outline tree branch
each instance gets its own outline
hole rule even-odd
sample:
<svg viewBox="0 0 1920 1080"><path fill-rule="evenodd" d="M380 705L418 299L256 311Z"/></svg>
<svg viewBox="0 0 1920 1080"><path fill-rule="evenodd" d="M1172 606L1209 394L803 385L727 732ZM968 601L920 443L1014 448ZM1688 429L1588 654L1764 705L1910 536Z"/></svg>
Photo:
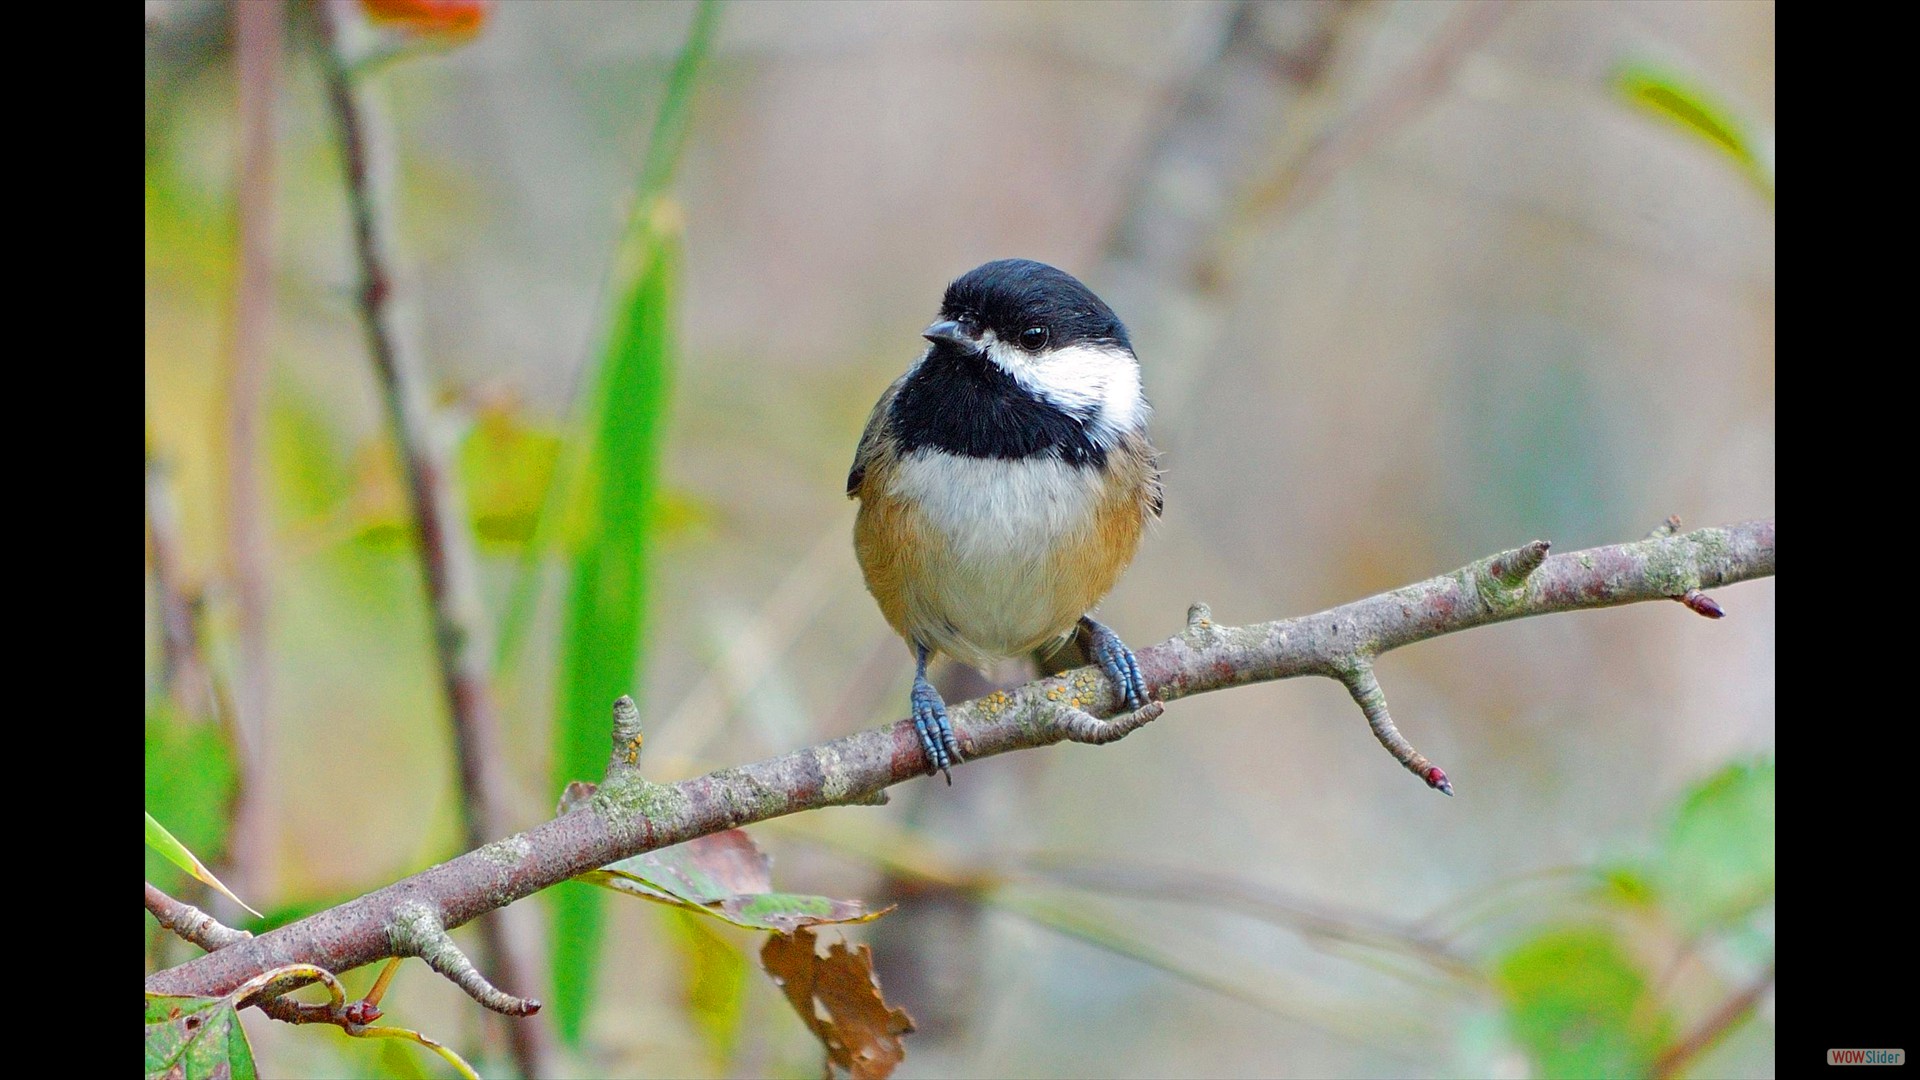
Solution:
<svg viewBox="0 0 1920 1080"><path fill-rule="evenodd" d="M448 929L564 880L622 858L722 830L811 809L875 802L888 786L926 775L926 763L909 720L761 761L670 784L653 783L617 767L578 809L307 919L146 977L148 992L222 994L266 970L297 961L341 972L396 954L393 930L422 904ZM1163 701L1246 684L1313 674L1347 682L1354 670L1384 652L1430 638L1523 617L1681 597L1690 589L1715 587L1775 574L1775 522L1769 519L1542 558L1530 574L1518 572L1519 553L1501 553L1439 577L1304 617L1240 627L1216 625L1203 605L1195 605L1185 632L1137 654L1152 696ZM1069 740L1075 710L1110 716L1120 702L1098 668L1081 668L953 707L950 715L969 760ZM635 737L631 724L621 724L615 740Z"/></svg>
<svg viewBox="0 0 1920 1080"><path fill-rule="evenodd" d="M462 820L468 845L473 848L513 827L510 780L490 684L477 562L467 530L465 508L453 479L451 456L436 435L426 384L426 363L417 342L403 333L394 300L399 281L395 270L392 184L396 168L381 116L355 78L342 34L355 16L351 4L330 0L317 6L330 99L341 139L357 260L361 276L360 307L369 347L404 467L433 621L442 684L452 719L461 782ZM482 923L483 961L502 983L523 988L535 984L539 967L536 945L525 931L497 916ZM553 1074L551 1044L541 1024L510 1027L513 1054L524 1075ZM447 940L446 949L418 954L455 956L476 981L485 982ZM500 1010L526 1016L539 1006ZM486 1002L467 981L454 980Z"/></svg>
<svg viewBox="0 0 1920 1080"><path fill-rule="evenodd" d="M442 682L453 721L460 764L464 828L475 845L507 828L506 781L497 721L487 682L486 653L477 566L449 454L438 434L428 395L425 359L410 336L402 332L398 312L390 184L396 166L378 114L354 80L339 38L352 7L329 2L316 8L327 44L327 75L342 146L361 284L359 302L369 348L402 461L424 569Z"/></svg>
<svg viewBox="0 0 1920 1080"><path fill-rule="evenodd" d="M1335 177L1440 96L1468 56L1491 36L1513 7L1507 0L1483 0L1459 6L1419 56L1388 80L1354 112L1319 133L1305 151L1252 195L1248 205L1256 212L1289 211L1307 203L1325 189Z"/></svg>
<svg viewBox="0 0 1920 1080"><path fill-rule="evenodd" d="M274 228L275 103L285 31L285 6L274 2L236 5L233 14L241 132L236 181L238 266L227 376L227 544L235 608L238 661L234 679L233 714L241 766L228 853L234 884L245 893L259 896L272 890L271 842L274 809L268 793L274 738L271 714L270 586L267 508L261 485L266 453L262 435L274 309Z"/></svg>
<svg viewBox="0 0 1920 1080"><path fill-rule="evenodd" d="M1687 1066L1739 1026L1755 1009L1772 986L1775 978L1775 961L1770 959L1761 973L1752 981L1727 999L1695 1028L1656 1057L1651 1070L1653 1076L1663 1078L1681 1075Z"/></svg>
<svg viewBox="0 0 1920 1080"><path fill-rule="evenodd" d="M209 952L253 938L250 932L228 927L194 905L175 899L146 881L145 886L145 906L162 928L169 930L183 939Z"/></svg>

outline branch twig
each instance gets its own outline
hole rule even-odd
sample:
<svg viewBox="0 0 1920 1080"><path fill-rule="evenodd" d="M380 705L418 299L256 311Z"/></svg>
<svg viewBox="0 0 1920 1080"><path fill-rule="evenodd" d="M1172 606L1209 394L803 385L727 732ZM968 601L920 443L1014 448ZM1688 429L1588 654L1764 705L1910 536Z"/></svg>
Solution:
<svg viewBox="0 0 1920 1080"><path fill-rule="evenodd" d="M1117 310L1125 310L1136 342L1150 343L1155 355L1210 356L1225 327L1233 272L1224 237L1250 186L1274 155L1278 144L1317 113L1313 103L1345 38L1359 22L1360 5L1343 3L1282 5L1243 0L1220 12L1219 46L1170 97L1170 108L1138 158L1138 170L1104 242L1101 262L1089 279ZM1155 393L1159 406L1177 411L1183 390L1176 381L1162 381ZM1176 370L1163 370L1161 380L1183 379Z"/></svg>
<svg viewBox="0 0 1920 1080"><path fill-rule="evenodd" d="M295 956L339 972L395 954L391 931L406 904L427 904L447 929L576 875L626 857L722 830L805 810L870 802L886 787L925 775L926 763L909 720L775 757L667 785L616 771L576 810L282 929L147 977L148 991L220 993ZM1421 640L1523 617L1665 599L1684 591L1771 576L1775 573L1775 523L1769 519L1547 557L1519 585L1507 586L1491 573L1499 555L1426 581L1308 616L1241 627L1219 626L1202 612L1182 634L1138 653L1151 695L1163 701L1229 687L1306 675L1338 678L1356 662ZM1078 697L1089 679L1099 684L1096 698L1077 707L1110 715L1120 703L1096 669L1083 668L954 707L949 712L969 760L1068 740L1062 697Z"/></svg>
<svg viewBox="0 0 1920 1080"><path fill-rule="evenodd" d="M145 886L145 906L161 926L187 941L210 952L250 939L254 936L248 931L228 927L194 905L175 899L148 882Z"/></svg>
<svg viewBox="0 0 1920 1080"><path fill-rule="evenodd" d="M463 799L463 826L469 849L512 828L506 758L488 679L488 659L476 560L468 537L464 509L451 475L450 456L437 440L427 395L424 357L401 329L395 307L391 182L395 173L390 143L378 130L379 117L355 81L342 39L342 29L353 16L352 6L331 0L318 6L330 96L341 139L356 252L361 276L360 305L369 347L403 463L427 586L442 681L453 723ZM538 966L533 945L498 917L485 920L481 928L486 962L500 980L514 986L532 986ZM515 1057L525 1075L547 1075L550 1046L543 1025L517 1024L507 1028ZM455 977L472 994L475 987Z"/></svg>
<svg viewBox="0 0 1920 1080"><path fill-rule="evenodd" d="M374 130L379 120L351 78L339 44L339 21L346 16L332 3L318 7L329 43L329 86L343 147L361 285L359 298L370 350L405 471L411 508L417 524L444 688L451 707L459 748L467 833L481 837L504 826L498 795L505 782L495 774L502 757L486 676L484 638L475 557L468 540L458 490L452 482L450 456L437 438L427 394L424 359L400 328L394 300L396 281L390 195L385 189L394 174L387 141Z"/></svg>
<svg viewBox="0 0 1920 1080"><path fill-rule="evenodd" d="M1719 604L1697 587L1689 587L1684 592L1670 597L1696 613L1711 619L1722 619L1726 614ZM1682 523L1678 515L1670 515L1649 534L1649 539L1675 535Z"/></svg>
<svg viewBox="0 0 1920 1080"><path fill-rule="evenodd" d="M349 1037L400 1039L414 1042L441 1057L460 1077L479 1080L478 1074L462 1057L447 1046L415 1030L390 1026L375 1026L373 1022L382 1016L379 1004L400 961L396 959L389 963L365 998L350 1003L338 978L328 970L307 964L293 964L265 971L244 983L231 994L235 1008L256 1005L273 1018L291 1024L326 1024L337 1026ZM330 999L323 1003L303 1003L281 996L290 989L316 982L325 985Z"/></svg>
<svg viewBox="0 0 1920 1080"><path fill-rule="evenodd" d="M161 656L160 687L186 716L205 719L217 716L208 672L201 649L197 590L188 589L180 559L178 515L168 484L170 470L148 440L145 459L145 483L147 535L160 634Z"/></svg>
<svg viewBox="0 0 1920 1080"><path fill-rule="evenodd" d="M1677 1075L1693 1060L1716 1044L1750 1014L1775 980L1775 962L1770 960L1760 975L1725 1001L1698 1026L1659 1054L1652 1065L1652 1075L1663 1078Z"/></svg>
<svg viewBox="0 0 1920 1080"><path fill-rule="evenodd" d="M1420 55L1393 76L1355 112L1320 132L1303 154L1249 197L1249 207L1257 212L1288 212L1313 200L1342 171L1369 152L1422 109L1438 99L1467 57L1488 39L1511 10L1508 0L1480 0L1460 6Z"/></svg>
<svg viewBox="0 0 1920 1080"><path fill-rule="evenodd" d="M1445 772L1416 750L1399 732L1388 711L1384 694L1379 685L1370 662L1357 659L1337 669L1337 677L1348 689L1355 702L1361 709L1377 739L1402 765L1433 788L1449 796L1455 793Z"/></svg>
<svg viewBox="0 0 1920 1080"><path fill-rule="evenodd" d="M237 6L234 11L241 130L237 179L239 270L235 293L228 373L227 522L239 656L234 686L234 729L238 737L240 770L229 856L235 885L251 895L270 892L271 803L267 795L267 770L271 757L268 545L261 482L263 451L261 429L273 311L274 162L277 71L284 38L285 8L278 0Z"/></svg>
<svg viewBox="0 0 1920 1080"><path fill-rule="evenodd" d="M433 909L422 903L405 904L396 912L391 935L395 954L416 956L423 960L435 971L452 981L479 1003L487 1008L510 1016L525 1017L537 1012L542 1004L537 1000L511 996L489 983L459 949Z"/></svg>

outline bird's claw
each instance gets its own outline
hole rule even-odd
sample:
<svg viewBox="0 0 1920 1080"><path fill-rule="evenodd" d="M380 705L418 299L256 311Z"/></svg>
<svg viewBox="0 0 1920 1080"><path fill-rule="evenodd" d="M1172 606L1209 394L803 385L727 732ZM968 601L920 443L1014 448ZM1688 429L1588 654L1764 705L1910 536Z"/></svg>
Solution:
<svg viewBox="0 0 1920 1080"><path fill-rule="evenodd" d="M912 717L918 739L930 766L929 772L939 770L951 785L950 767L964 761L941 696L923 676L916 676L911 696Z"/></svg>
<svg viewBox="0 0 1920 1080"><path fill-rule="evenodd" d="M1122 696L1126 709L1136 711L1145 708L1149 700L1145 681L1134 654L1111 629L1090 617L1082 617L1089 631L1089 650L1091 657L1115 684Z"/></svg>

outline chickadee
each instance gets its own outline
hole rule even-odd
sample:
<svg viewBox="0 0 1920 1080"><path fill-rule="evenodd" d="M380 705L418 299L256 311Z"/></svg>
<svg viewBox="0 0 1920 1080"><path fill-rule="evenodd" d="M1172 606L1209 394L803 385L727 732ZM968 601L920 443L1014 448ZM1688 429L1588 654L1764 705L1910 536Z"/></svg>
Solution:
<svg viewBox="0 0 1920 1080"><path fill-rule="evenodd" d="M1135 657L1115 633L1086 614L1109 591L1134 556L1147 518L1161 514L1162 492L1156 457L1145 431L1149 410L1126 329L1107 305L1075 277L1041 262L1013 259L986 263L948 285L937 320L922 333L930 346L881 397L869 417L848 477L847 494L861 501L853 539L865 582L888 622L907 642L918 664L911 694L912 719L930 765L944 774L963 759L942 699L926 677L928 658L936 651L979 668L997 659L1059 649L1075 631L1133 710L1147 706L1147 691Z"/></svg>

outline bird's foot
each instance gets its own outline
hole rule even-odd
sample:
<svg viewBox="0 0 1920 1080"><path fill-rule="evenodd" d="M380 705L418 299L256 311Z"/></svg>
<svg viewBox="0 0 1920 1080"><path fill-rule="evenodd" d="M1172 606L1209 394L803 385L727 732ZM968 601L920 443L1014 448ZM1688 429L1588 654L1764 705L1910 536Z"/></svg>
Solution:
<svg viewBox="0 0 1920 1080"><path fill-rule="evenodd" d="M1149 703L1145 681L1135 656L1114 631L1089 616L1083 616L1081 621L1088 630L1088 652L1091 659L1099 665L1120 692L1124 706L1135 712L1144 711Z"/></svg>
<svg viewBox="0 0 1920 1080"><path fill-rule="evenodd" d="M917 735L930 767L929 772L939 770L951 785L950 766L964 761L941 696L922 674L917 674L911 694L912 717Z"/></svg>

